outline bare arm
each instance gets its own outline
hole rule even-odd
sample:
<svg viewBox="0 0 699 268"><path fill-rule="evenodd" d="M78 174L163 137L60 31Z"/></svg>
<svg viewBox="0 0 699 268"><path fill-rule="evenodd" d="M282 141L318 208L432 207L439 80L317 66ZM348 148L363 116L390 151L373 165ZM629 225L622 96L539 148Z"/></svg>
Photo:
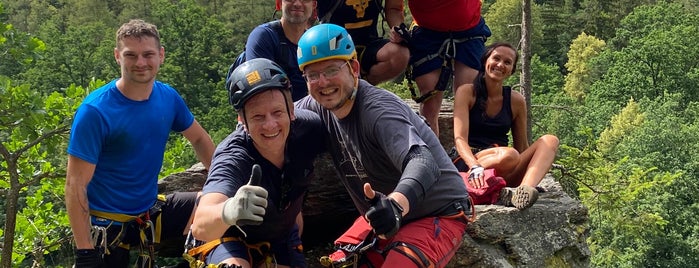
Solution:
<svg viewBox="0 0 699 268"><path fill-rule="evenodd" d="M469 112L475 103L474 87L473 84L463 84L457 88L454 97L453 117L454 123L454 137L455 147L460 156L465 162L470 167L479 163L473 154L468 143L469 127Z"/></svg>
<svg viewBox="0 0 699 268"><path fill-rule="evenodd" d="M191 227L194 237L199 240L208 241L214 240L222 237L225 232L230 226L222 221L222 214L223 206L228 197L220 193L209 193L204 195L200 198L198 206L195 212L194 219Z"/></svg>
<svg viewBox="0 0 699 268"><path fill-rule="evenodd" d="M389 36L389 40L394 43L401 43L403 40L399 34L393 30L393 27L398 26L404 22L404 7L403 0L385 0L385 18L389 26L390 31Z"/></svg>
<svg viewBox="0 0 699 268"><path fill-rule="evenodd" d="M403 0L385 0L385 14L386 20L390 28L397 26L404 22L404 5Z"/></svg>
<svg viewBox="0 0 699 268"><path fill-rule="evenodd" d="M77 249L90 249L94 248L91 238L90 230L91 226L89 212L89 205L87 197L87 185L91 180L95 169L95 165L73 156L69 155L65 188L65 201L69 220L76 244Z"/></svg>
<svg viewBox="0 0 699 268"><path fill-rule="evenodd" d="M198 159L205 167L208 170L210 167L215 147L211 138L207 132L203 128L195 119L190 127L184 131L182 133L185 138L190 141L194 149Z"/></svg>
<svg viewBox="0 0 699 268"><path fill-rule="evenodd" d="M516 91L512 91L511 99L511 103L513 114L512 130L513 146L517 151L521 153L529 147L527 132L527 112L525 100L523 95Z"/></svg>

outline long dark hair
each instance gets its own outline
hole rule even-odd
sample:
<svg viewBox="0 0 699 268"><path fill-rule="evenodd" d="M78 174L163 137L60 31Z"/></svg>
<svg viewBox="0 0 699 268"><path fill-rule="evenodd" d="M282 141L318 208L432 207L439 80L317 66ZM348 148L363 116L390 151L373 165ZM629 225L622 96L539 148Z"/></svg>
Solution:
<svg viewBox="0 0 699 268"><path fill-rule="evenodd" d="M476 94L476 105L479 105L485 114L486 106L486 102L488 96L484 78L485 72L485 65L487 60L491 55L496 48L503 47L507 47L515 51L515 56L513 64L513 68L511 74L515 74L518 58L518 54L516 48L510 44L505 42L496 42L486 47L485 51L480 60L481 62L481 66L478 74L473 82L474 86L474 94Z"/></svg>

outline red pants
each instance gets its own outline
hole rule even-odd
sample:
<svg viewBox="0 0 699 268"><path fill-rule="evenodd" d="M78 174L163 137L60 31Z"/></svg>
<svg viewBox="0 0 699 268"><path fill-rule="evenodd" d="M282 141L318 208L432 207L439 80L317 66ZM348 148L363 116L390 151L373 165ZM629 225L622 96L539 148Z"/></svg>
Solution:
<svg viewBox="0 0 699 268"><path fill-rule="evenodd" d="M372 250L367 251L366 255L375 267L399 267L403 268L414 267L443 267L447 265L461 244L466 227L466 218L462 213L458 216L442 217L429 217L417 220L401 227L396 235L390 239L378 241L378 251ZM429 266L421 265L417 264L407 256L399 251L409 251L414 253L409 247L401 246L390 248L386 248L396 245L401 242L412 246L422 252L423 256L429 260ZM385 259L379 252L387 250ZM421 255L417 254L412 257L419 260Z"/></svg>

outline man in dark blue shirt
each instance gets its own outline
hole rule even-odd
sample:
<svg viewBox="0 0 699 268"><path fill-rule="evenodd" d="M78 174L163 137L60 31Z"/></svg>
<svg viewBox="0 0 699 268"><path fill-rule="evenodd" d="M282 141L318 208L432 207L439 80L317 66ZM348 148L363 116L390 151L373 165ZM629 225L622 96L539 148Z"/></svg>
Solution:
<svg viewBox="0 0 699 268"><path fill-rule="evenodd" d="M207 180L204 186L192 226L192 234L197 240L216 243L214 248L192 256L207 264L239 265L243 267L258 267L262 262L274 260L276 267L305 267L297 221L301 216L302 203L312 177L314 157L324 149L323 134L324 129L317 114L306 110L294 109L291 96L289 79L279 65L267 59L253 59L243 63L232 72L227 79L230 102L238 113L238 128L221 142L216 148ZM261 167L259 182L248 182L257 164Z"/></svg>

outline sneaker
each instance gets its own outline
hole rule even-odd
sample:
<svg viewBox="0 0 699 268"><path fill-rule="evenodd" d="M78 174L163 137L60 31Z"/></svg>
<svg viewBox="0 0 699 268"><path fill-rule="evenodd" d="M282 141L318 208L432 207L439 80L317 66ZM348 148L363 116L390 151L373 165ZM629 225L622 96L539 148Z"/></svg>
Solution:
<svg viewBox="0 0 699 268"><path fill-rule="evenodd" d="M500 190L498 199L496 203L495 204L509 207L513 207L514 206L512 200L512 198L515 192L515 188L508 187L504 187Z"/></svg>
<svg viewBox="0 0 699 268"><path fill-rule="evenodd" d="M531 207L535 203L538 198L538 190L534 187L526 185L521 185L517 187L511 199L512 204L518 209L522 210Z"/></svg>

